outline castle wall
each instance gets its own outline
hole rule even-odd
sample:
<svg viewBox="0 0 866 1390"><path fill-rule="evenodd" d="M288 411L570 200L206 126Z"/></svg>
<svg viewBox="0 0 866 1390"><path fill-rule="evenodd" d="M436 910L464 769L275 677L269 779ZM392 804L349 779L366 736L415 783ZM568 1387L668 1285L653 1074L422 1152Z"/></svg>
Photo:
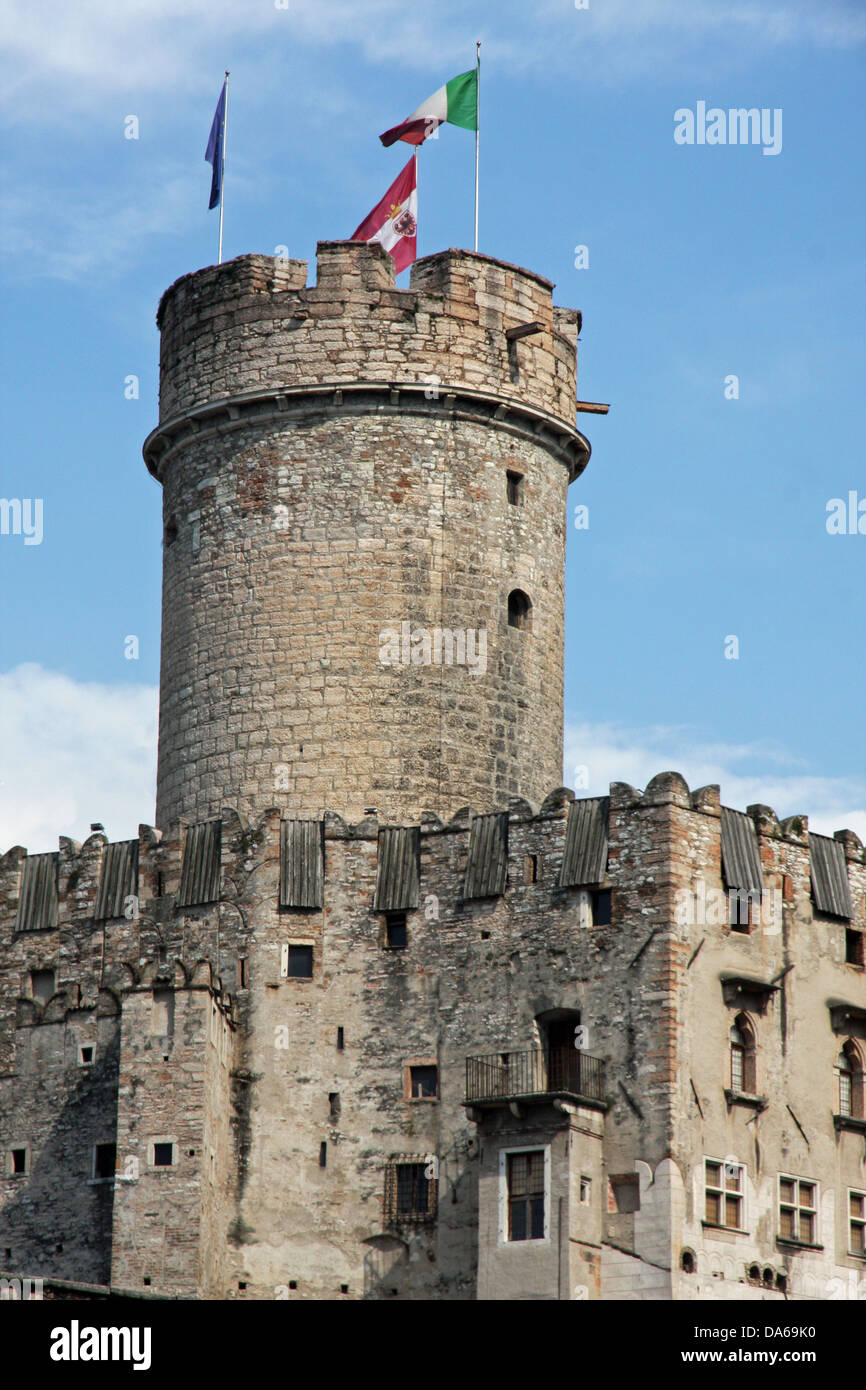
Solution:
<svg viewBox="0 0 866 1390"><path fill-rule="evenodd" d="M509 812L507 889L501 896L463 899L471 814L422 821L419 908L408 913L406 949L387 948L383 914L373 911L379 822L325 819L325 907L313 910L279 908L280 812L250 826L225 817L219 902L178 909L182 842L176 832L140 832L140 911L94 930L89 880L97 881L105 837L66 847L56 930L12 934L21 855L13 851L0 862L0 901L4 902L2 998L22 988L23 970L74 959L82 981L116 1003L104 1026L122 1030L115 1082L118 1159L112 1236L98 1254L116 1285L246 1298L499 1298L525 1287L544 1297L783 1297L748 1282L750 1261L784 1275L789 1293L857 1288L863 1263L847 1253L843 1205L848 1187L863 1189L862 1132L834 1125L834 1059L842 1043L828 1004L840 1000L864 1009L863 970L844 961L844 923L815 920L809 899L809 845L803 822L779 823L756 807L766 886L779 886L786 906L778 931L732 932L727 923L680 920L682 887L722 888L718 789L691 792L675 774L664 774L642 794L620 783L611 787L607 885L612 891L611 924L592 926L584 889L558 889L570 793L552 793L539 812L517 799ZM555 1011L568 1011L588 1029L587 1052L605 1062L604 1104L587 1113L466 1109L466 1058L537 1049ZM525 1142L552 1146L558 1250L490 1245L484 1233L497 1220L499 1150ZM27 1026L15 1027L5 1063L2 1147L26 1129L38 1175L71 1082L47 1066L55 1099L23 1099L31 1056L58 1058L57 1028L29 1007ZM755 1013L764 1108L729 1103L725 1095L733 1004L725 1001L729 975L771 985L766 1011ZM744 1165L746 1228L740 1235L703 1225L703 1160L733 1157ZM400 1222L384 1206L387 1164L396 1160L438 1164L436 1221ZM821 1250L779 1245L778 1173L816 1181L821 1193ZM0 1223L0 1246L15 1239L36 1272L58 1272L50 1247L56 1214L49 1201L21 1239L24 1184L15 1178ZM89 1201L84 1150L113 1116L107 1095L72 1164L63 1203ZM866 886L862 845L846 836L847 869L861 930ZM437 1099L410 1099L405 1068L431 1062L440 1069ZM287 978L283 951L292 943L313 945L313 977ZM172 1035L153 1031L154 991L170 983L174 995ZM177 1143L179 1163L156 1175L146 1145L157 1137ZM76 1259L61 1276L99 1280L97 1264ZM140 1161L138 1180L124 1180L128 1158ZM695 1256L695 1274L681 1270L684 1248ZM580 1178L589 1178L591 1199L581 1202Z"/></svg>

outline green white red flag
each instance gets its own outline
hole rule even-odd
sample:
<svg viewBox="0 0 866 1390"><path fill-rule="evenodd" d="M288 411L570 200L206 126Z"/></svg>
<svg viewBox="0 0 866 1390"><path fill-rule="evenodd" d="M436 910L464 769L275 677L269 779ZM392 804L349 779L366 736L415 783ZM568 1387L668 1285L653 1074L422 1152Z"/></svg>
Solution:
<svg viewBox="0 0 866 1390"><path fill-rule="evenodd" d="M392 128L382 134L379 140L387 147L399 140L418 146L444 122L472 130L477 130L478 69L473 69L454 78L436 92L399 125Z"/></svg>
<svg viewBox="0 0 866 1390"><path fill-rule="evenodd" d="M413 262L417 253L417 187L414 155L380 201L364 220L349 239L353 241L378 241L393 258L397 274Z"/></svg>

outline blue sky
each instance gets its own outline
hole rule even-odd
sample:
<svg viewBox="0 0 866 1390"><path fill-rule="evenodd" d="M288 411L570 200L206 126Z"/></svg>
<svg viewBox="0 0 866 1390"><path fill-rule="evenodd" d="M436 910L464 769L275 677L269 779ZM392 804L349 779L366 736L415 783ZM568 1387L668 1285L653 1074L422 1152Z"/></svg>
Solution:
<svg viewBox="0 0 866 1390"><path fill-rule="evenodd" d="M727 805L762 801L827 833L848 825L866 839L863 598L866 534L828 535L827 502L853 491L866 503L861 420L864 303L862 167L866 14L860 1L593 0L581 11L570 1L409 6L394 0L255 0L81 0L74 6L11 0L0 19L5 81L0 100L4 155L0 205L3 447L0 497L44 499L42 544L0 534L0 847L55 848L58 833L84 838L93 819L118 838L153 816L162 537L159 489L142 464L140 444L157 419L157 299L175 277L215 260L218 214L207 211L210 170L202 157L224 67L231 73L224 256L288 249L314 261L316 240L348 236L406 162L407 146L383 150L376 137L473 61L476 37L483 41L480 249L554 279L556 302L583 309L579 396L612 403L609 417L581 416L594 455L569 500L589 506L589 530L568 530L565 782L585 764L591 793L674 767L694 785L720 780ZM446 126L420 152L420 254L471 243L474 144L470 132ZM675 144L675 111L706 106L781 109L782 148ZM139 637L139 660L124 659L124 638ZM138 117L139 139L124 138L126 116ZM575 247L588 247L589 268L575 269ZM127 376L138 377L139 399L124 398ZM739 659L724 658L727 637L739 638ZM739 377L739 399L725 399L728 376Z"/></svg>

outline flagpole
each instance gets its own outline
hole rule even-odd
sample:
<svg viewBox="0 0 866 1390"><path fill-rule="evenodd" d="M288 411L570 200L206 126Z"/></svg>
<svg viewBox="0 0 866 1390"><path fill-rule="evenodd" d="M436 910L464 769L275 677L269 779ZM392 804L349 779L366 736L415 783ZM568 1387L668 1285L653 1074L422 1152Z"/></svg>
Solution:
<svg viewBox="0 0 866 1390"><path fill-rule="evenodd" d="M227 112L228 90L229 70L225 70L224 88L225 98L223 112L223 126L221 146L220 208L219 217L218 265L222 260L223 234L223 210L224 188L226 132L227 124Z"/></svg>
<svg viewBox="0 0 866 1390"><path fill-rule="evenodd" d="M414 147L414 167L415 183L416 205L416 259L418 258L417 243L417 236L419 221L420 206L418 200L418 146Z"/></svg>
<svg viewBox="0 0 866 1390"><path fill-rule="evenodd" d="M478 252L478 213L479 191L479 146L480 124L480 52L481 42L477 40L476 47L476 133L475 150L475 213L474 236L474 251Z"/></svg>

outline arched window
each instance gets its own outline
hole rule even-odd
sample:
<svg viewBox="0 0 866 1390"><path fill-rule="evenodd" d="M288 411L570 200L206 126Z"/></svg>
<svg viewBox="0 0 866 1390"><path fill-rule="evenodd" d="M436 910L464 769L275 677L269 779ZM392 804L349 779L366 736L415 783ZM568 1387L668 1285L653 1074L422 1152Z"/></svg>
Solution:
<svg viewBox="0 0 866 1390"><path fill-rule="evenodd" d="M521 590L515 589L508 594L508 625L520 629L531 629L532 605L528 595Z"/></svg>
<svg viewBox="0 0 866 1390"><path fill-rule="evenodd" d="M755 1036L753 1028L746 1014L738 1014L730 1031L730 1071L731 1075L730 1086L733 1092L754 1094L756 1089Z"/></svg>
<svg viewBox="0 0 866 1390"><path fill-rule="evenodd" d="M855 1043L850 1038L844 1045L837 1059L836 1065L839 1079L839 1115L859 1119L864 1118L863 1067L859 1052Z"/></svg>

